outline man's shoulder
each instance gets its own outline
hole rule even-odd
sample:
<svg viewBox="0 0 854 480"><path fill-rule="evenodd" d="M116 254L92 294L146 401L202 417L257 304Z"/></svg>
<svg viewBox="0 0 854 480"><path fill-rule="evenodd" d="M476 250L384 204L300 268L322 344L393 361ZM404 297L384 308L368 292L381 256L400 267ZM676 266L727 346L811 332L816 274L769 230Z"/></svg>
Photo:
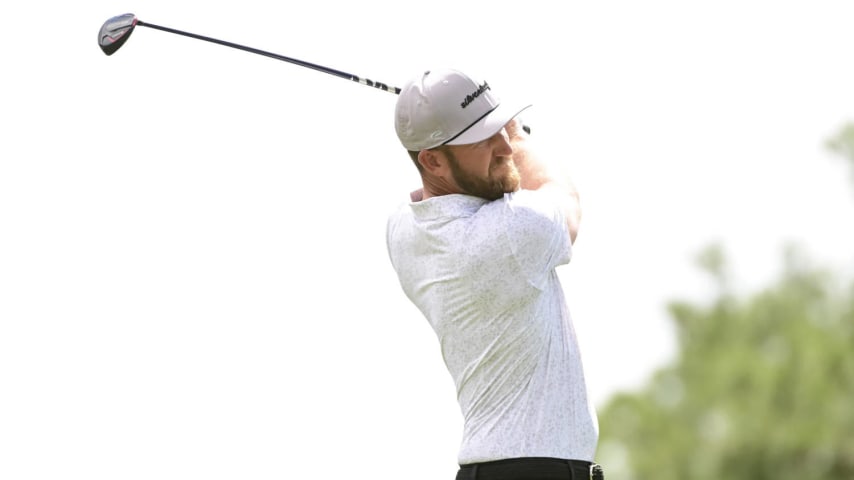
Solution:
<svg viewBox="0 0 854 480"><path fill-rule="evenodd" d="M537 244L536 238L550 244L555 239L568 239L565 219L558 202L546 192L534 190L520 190L505 195L503 199L493 202L496 215L490 218L496 225L500 225L503 231L518 242L529 244Z"/></svg>
<svg viewBox="0 0 854 480"><path fill-rule="evenodd" d="M552 197L543 192L534 190L519 190L514 192L505 194L504 197L489 204L488 208L482 209L484 214L495 214L514 217L521 220L526 219L543 219L547 221L555 221L560 212L559 206Z"/></svg>

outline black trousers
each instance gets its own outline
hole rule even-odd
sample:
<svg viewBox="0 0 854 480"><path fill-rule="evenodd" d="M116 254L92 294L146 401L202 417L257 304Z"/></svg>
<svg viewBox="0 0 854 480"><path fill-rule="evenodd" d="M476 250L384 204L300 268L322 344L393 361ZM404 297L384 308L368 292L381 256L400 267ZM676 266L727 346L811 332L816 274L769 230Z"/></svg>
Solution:
<svg viewBox="0 0 854 480"><path fill-rule="evenodd" d="M591 462L541 457L526 457L463 465L461 465L455 480L591 480ZM600 474L597 480L602 478Z"/></svg>

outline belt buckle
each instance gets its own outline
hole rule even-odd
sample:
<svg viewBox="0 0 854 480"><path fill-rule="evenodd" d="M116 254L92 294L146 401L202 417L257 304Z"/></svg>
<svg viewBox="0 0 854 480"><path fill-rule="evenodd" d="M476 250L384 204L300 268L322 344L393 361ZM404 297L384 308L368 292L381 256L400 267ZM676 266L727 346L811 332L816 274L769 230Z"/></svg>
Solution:
<svg viewBox="0 0 854 480"><path fill-rule="evenodd" d="M604 480L604 473L602 468L599 464L592 463L590 466L590 480Z"/></svg>

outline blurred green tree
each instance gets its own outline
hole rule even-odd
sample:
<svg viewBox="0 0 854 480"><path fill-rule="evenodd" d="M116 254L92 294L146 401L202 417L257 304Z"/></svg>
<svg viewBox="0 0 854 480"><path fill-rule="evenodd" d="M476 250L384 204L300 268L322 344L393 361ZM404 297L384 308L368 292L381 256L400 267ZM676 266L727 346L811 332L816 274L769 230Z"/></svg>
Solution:
<svg viewBox="0 0 854 480"><path fill-rule="evenodd" d="M851 178L854 182L854 123L849 123L844 126L833 136L826 142L827 146L830 150L839 154L844 158L848 160L851 167Z"/></svg>
<svg viewBox="0 0 854 480"><path fill-rule="evenodd" d="M700 253L697 264L715 280L715 298L705 306L681 300L668 305L676 326L678 346L674 364L657 371L646 385L638 391L616 395L600 410L601 436L599 459L606 467L608 477L623 480L703 480L720 479L783 480L854 479L854 284L813 265L804 252L792 246L785 251L782 277L760 292L738 295L732 291L725 250L717 244ZM849 159L854 168L854 125L844 128L827 146Z"/></svg>

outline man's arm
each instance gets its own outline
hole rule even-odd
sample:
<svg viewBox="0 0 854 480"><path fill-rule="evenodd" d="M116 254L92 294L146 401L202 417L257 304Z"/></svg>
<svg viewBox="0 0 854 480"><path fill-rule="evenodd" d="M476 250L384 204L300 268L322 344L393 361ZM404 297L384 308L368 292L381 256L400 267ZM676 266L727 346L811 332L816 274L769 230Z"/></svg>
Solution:
<svg viewBox="0 0 854 480"><path fill-rule="evenodd" d="M570 236L571 242L575 242L581 217L581 210L578 193L569 175L555 157L548 159L534 151L527 134L518 120L513 120L505 127L513 150L513 158L521 177L521 188L528 190L540 190L549 193L558 203L564 216Z"/></svg>

